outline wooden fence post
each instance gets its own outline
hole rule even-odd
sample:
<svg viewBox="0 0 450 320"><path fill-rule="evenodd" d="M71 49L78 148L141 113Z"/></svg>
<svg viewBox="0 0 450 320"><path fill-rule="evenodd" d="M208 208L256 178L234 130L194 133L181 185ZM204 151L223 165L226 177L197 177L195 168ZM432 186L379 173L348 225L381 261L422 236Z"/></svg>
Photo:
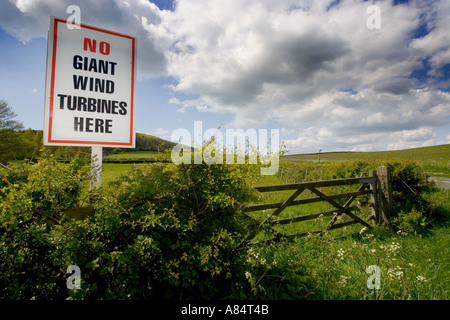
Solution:
<svg viewBox="0 0 450 320"><path fill-rule="evenodd" d="M371 183L370 184L371 193L370 198L370 204L372 215L374 225L377 225L381 223L380 216L379 203L378 198L379 200L378 189L378 178L377 180ZM369 174L369 176L373 178L377 176L376 175L375 170L371 170Z"/></svg>
<svg viewBox="0 0 450 320"><path fill-rule="evenodd" d="M379 196L380 196L379 200L379 204L381 208L381 218L389 225L389 220L392 216L393 212L393 200L391 178L391 168L386 166L382 166L377 168L377 174L380 184Z"/></svg>

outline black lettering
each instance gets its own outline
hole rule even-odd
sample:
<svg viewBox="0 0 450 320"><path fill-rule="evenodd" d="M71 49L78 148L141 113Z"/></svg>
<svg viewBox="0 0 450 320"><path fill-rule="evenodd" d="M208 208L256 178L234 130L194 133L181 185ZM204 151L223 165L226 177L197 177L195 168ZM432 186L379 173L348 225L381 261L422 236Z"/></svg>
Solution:
<svg viewBox="0 0 450 320"><path fill-rule="evenodd" d="M84 131L89 132L93 132L93 129L92 131L91 127L93 124L93 120L95 119L91 118L86 118L86 130Z"/></svg>
<svg viewBox="0 0 450 320"><path fill-rule="evenodd" d="M83 63L79 61L82 60L82 57L78 55L75 55L73 59L73 65L74 69L81 70L83 65Z"/></svg>
<svg viewBox="0 0 450 320"><path fill-rule="evenodd" d="M109 80L107 80L106 83L106 93L114 93L114 87L115 85L113 81Z"/></svg>
<svg viewBox="0 0 450 320"><path fill-rule="evenodd" d="M97 112L100 113L102 112L101 106L102 102L103 99L97 99Z"/></svg>
<svg viewBox="0 0 450 320"><path fill-rule="evenodd" d="M105 133L112 133L112 131L110 130L112 126L112 119L106 119L105 122Z"/></svg>
<svg viewBox="0 0 450 320"><path fill-rule="evenodd" d="M89 71L97 72L97 60L95 59L91 59L89 66L88 72Z"/></svg>
<svg viewBox="0 0 450 320"><path fill-rule="evenodd" d="M100 79L96 78L95 81L95 91L98 92L105 92L105 81L104 79Z"/></svg>
<svg viewBox="0 0 450 320"><path fill-rule="evenodd" d="M73 111L77 110L78 111L91 112L120 115L128 115L128 106L126 101L109 100L105 99L80 96L74 96L63 94L57 94L57 97L59 97L59 108L62 110L66 109ZM77 125L78 127L88 132L93 132L86 130L92 129L94 124L92 121L96 120L94 119L85 118L86 125L83 126ZM83 118L76 118L77 123L83 120ZM107 122L102 122L105 129ZM109 126L112 126L111 122ZM102 130L101 128L98 130Z"/></svg>
<svg viewBox="0 0 450 320"><path fill-rule="evenodd" d="M60 109L64 109L64 98L67 97L66 95L58 94L58 97L60 97Z"/></svg>
<svg viewBox="0 0 450 320"><path fill-rule="evenodd" d="M119 104L120 109L119 112L120 115L126 115L127 113L127 103L123 101L122 100Z"/></svg>
<svg viewBox="0 0 450 320"><path fill-rule="evenodd" d="M73 75L74 89L80 89L81 86L81 90L86 90L87 81L87 77L77 76L78 75Z"/></svg>
<svg viewBox="0 0 450 320"><path fill-rule="evenodd" d="M78 97L78 111L86 111L86 105L87 99L84 97Z"/></svg>
<svg viewBox="0 0 450 320"><path fill-rule="evenodd" d="M87 71L88 59L88 57L84 57L83 70Z"/></svg>
<svg viewBox="0 0 450 320"><path fill-rule="evenodd" d="M104 125L104 120L102 119L95 119L95 131L96 133L100 131L100 133L103 133L104 132L103 123Z"/></svg>
<svg viewBox="0 0 450 320"><path fill-rule="evenodd" d="M83 117L77 118L79 117L74 117L74 131L79 132L77 131L82 132L83 132Z"/></svg>
<svg viewBox="0 0 450 320"><path fill-rule="evenodd" d="M109 65L108 61L103 60L99 60L98 69L100 70L97 72L101 73L108 74L108 65Z"/></svg>
<svg viewBox="0 0 450 320"><path fill-rule="evenodd" d="M95 98L88 98L88 107L87 111L91 112L95 112L96 110L96 106L97 108L96 102L97 102Z"/></svg>
<svg viewBox="0 0 450 320"><path fill-rule="evenodd" d="M115 75L115 68L118 63L105 60L98 59L86 57L83 57L79 55L74 55L73 60L73 68L77 70L81 70L100 73L107 74Z"/></svg>
<svg viewBox="0 0 450 320"><path fill-rule="evenodd" d="M115 62L110 62L111 68L111 75L114 75L115 71L115 66L118 64Z"/></svg>
<svg viewBox="0 0 450 320"><path fill-rule="evenodd" d="M115 84L114 81L97 78L80 76L78 75L73 75L73 79L74 89L81 90L88 90L94 92L110 93L114 93ZM88 84L89 81L89 86Z"/></svg>
<svg viewBox="0 0 450 320"><path fill-rule="evenodd" d="M118 114L117 110L118 106L117 103L118 105L118 101L112 101L112 114Z"/></svg>
<svg viewBox="0 0 450 320"><path fill-rule="evenodd" d="M68 102L67 109L72 111L75 110L76 110L77 106L77 97L75 96L69 96L68 98Z"/></svg>
<svg viewBox="0 0 450 320"><path fill-rule="evenodd" d="M104 100L103 98L102 103L102 113L109 113L107 114L111 113L111 100Z"/></svg>

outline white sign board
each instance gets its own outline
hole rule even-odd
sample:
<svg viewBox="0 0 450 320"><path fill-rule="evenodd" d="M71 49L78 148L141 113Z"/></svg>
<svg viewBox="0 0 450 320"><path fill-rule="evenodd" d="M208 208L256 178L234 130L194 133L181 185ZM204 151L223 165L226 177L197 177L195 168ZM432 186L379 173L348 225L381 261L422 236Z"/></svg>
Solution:
<svg viewBox="0 0 450 320"><path fill-rule="evenodd" d="M135 147L135 127L134 122L135 112L136 56L136 38L116 32L81 24L79 28L69 28L67 21L51 16L48 42L45 107L44 136L44 145L96 146L130 148Z"/></svg>

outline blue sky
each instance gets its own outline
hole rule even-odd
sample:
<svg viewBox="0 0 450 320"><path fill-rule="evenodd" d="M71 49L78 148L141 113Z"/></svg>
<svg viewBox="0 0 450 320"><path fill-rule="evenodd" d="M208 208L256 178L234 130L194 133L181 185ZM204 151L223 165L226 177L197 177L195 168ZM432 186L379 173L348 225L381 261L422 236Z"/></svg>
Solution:
<svg viewBox="0 0 450 320"><path fill-rule="evenodd" d="M144 0L0 0L0 99L6 100L27 128L43 129L43 120L47 35L50 14L67 19L66 7L75 4L81 8L81 22L133 35L138 38L138 81L136 91L136 130L168 139L174 130L181 128L193 131L194 120L202 120L204 128L256 128L279 129L281 138L291 153L323 152L344 150L363 151L390 150L450 143L450 40L447 35L450 28L450 3L446 1L374 1L345 0L337 1L275 0L208 0L150 1ZM380 7L380 29L368 29L366 22L370 15L366 10L373 3Z"/></svg>

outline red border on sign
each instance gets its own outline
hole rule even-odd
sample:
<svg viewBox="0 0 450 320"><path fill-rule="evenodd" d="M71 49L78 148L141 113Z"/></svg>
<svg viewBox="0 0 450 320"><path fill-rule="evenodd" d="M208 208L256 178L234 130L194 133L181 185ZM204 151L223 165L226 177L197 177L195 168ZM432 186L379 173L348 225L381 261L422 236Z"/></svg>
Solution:
<svg viewBox="0 0 450 320"><path fill-rule="evenodd" d="M131 97L130 120L130 142L109 142L87 141L63 140L52 140L53 116L54 94L56 54L57 42L57 37L58 23L62 23L67 24L66 20L55 18L54 21L53 40L52 57L52 67L51 74L50 95L49 117L48 140L49 143L81 144L92 145L112 145L133 146L133 131L134 107L135 66L135 38L127 35L91 26L80 24L80 27L105 33L130 39L132 40L132 59L131 82Z"/></svg>

